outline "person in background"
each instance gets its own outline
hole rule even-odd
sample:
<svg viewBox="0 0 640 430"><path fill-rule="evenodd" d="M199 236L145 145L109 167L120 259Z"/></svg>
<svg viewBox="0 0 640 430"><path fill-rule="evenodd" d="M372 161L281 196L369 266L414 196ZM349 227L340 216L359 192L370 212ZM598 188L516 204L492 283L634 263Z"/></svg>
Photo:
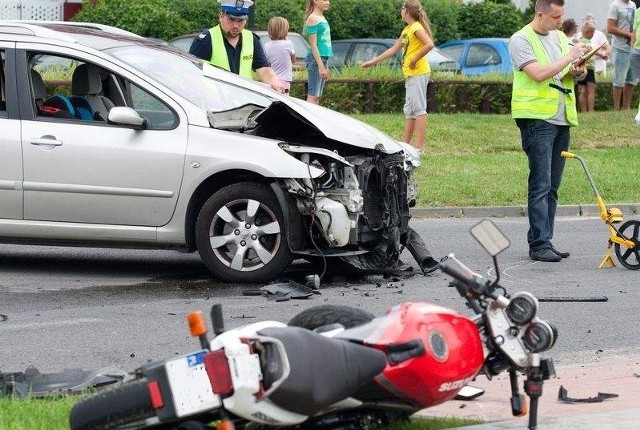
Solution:
<svg viewBox="0 0 640 430"><path fill-rule="evenodd" d="M630 63L632 31L636 6L634 2L630 0L614 0L609 7L607 17L607 32L612 36L613 58L613 106L614 110L625 109L630 109L635 82Z"/></svg>
<svg viewBox="0 0 640 430"><path fill-rule="evenodd" d="M574 19L567 19L563 21L561 29L565 34L569 40L569 44L572 45L578 41L576 37L578 28L576 23Z"/></svg>
<svg viewBox="0 0 640 430"><path fill-rule="evenodd" d="M388 49L372 59L361 64L364 69L370 67L396 55L400 50L404 48L403 63L403 73L405 77L405 98L404 113L406 118L403 142L410 144L415 133L415 142L413 146L421 152L424 152L427 123L427 87L431 71L427 59L427 55L434 45L430 26L427 15L421 4L418 0L406 0L401 8L400 15L406 25L397 41Z"/></svg>
<svg viewBox="0 0 640 430"><path fill-rule="evenodd" d="M197 57L207 61L216 66L249 79L253 77L253 70L258 75L261 81L267 84L273 89L279 92L284 92L284 86L270 67L262 46L257 36L245 28L248 17L249 8L254 2L250 0L217 0L221 5L221 11L219 15L219 25L203 32L192 42L189 52Z"/></svg>
<svg viewBox="0 0 640 430"><path fill-rule="evenodd" d="M595 107L596 84L595 69L595 59L596 53L587 61L586 65L587 73L584 79L578 82L579 92L579 102L580 112L593 112ZM586 21L583 25L581 31L582 38L579 40L586 45L589 51L595 47L590 43L595 31L595 25L590 21Z"/></svg>
<svg viewBox="0 0 640 430"><path fill-rule="evenodd" d="M528 187L528 207L529 229L527 233L529 255L532 260L547 262L557 262L571 254L555 249L552 242L559 187L561 182L565 161L560 154L569 149L570 127L576 126L578 121L574 88L574 81L587 74L585 68L574 63L585 51L585 45L579 42L570 47L566 35L559 30L564 12L564 0L536 0L535 13L532 21L512 36L509 42L509 51L514 70L512 97L512 115L520 131L523 151L527 154L529 168Z"/></svg>
<svg viewBox="0 0 640 430"><path fill-rule="evenodd" d="M590 20L595 28L593 36L590 40L592 46L601 46L604 42L604 46L594 55L595 59L595 72L597 76L606 77L607 73L607 61L611 54L611 47L605 34L601 31L597 29L597 23L593 13L588 13L582 20L582 25ZM577 37L579 39L583 36L579 33Z"/></svg>
<svg viewBox="0 0 640 430"><path fill-rule="evenodd" d="M309 42L310 48L306 58L306 63L308 78L308 88L307 101L318 105L323 92L325 82L329 77L329 71L327 67L328 60L332 55L331 37L329 24L324 15L330 4L330 0L307 0L305 12L304 35Z"/></svg>
<svg viewBox="0 0 640 430"><path fill-rule="evenodd" d="M630 67L633 74L633 78L636 85L640 79L640 11L636 10L634 18L634 22L633 27L631 44ZM640 4L636 6L640 8Z"/></svg>
<svg viewBox="0 0 640 430"><path fill-rule="evenodd" d="M293 43L287 39L289 28L289 23L284 17L272 17L268 23L268 35L271 40L265 44L265 53L271 67L285 87L285 93L289 93L291 82L293 78L293 64L296 59L294 47Z"/></svg>

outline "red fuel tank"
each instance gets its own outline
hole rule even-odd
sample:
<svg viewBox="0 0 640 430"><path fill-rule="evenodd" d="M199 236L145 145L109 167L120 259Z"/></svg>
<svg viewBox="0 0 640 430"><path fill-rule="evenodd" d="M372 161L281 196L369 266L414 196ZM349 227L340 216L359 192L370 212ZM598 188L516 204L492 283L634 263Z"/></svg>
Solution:
<svg viewBox="0 0 640 430"><path fill-rule="evenodd" d="M382 374L377 377L376 381L388 390L412 401L423 407L435 406L454 397L461 388L469 383L481 369L484 361L484 353L483 346L477 326L471 319L450 309L428 303L417 303L409 302L393 307L385 317L376 319L377 328L364 339L364 343L370 345L387 353L388 363Z"/></svg>

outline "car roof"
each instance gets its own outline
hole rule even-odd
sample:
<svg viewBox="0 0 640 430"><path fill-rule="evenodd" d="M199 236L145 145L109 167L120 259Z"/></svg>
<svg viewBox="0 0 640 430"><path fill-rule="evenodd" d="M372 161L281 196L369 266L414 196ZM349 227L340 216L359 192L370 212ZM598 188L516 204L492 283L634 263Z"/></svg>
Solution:
<svg viewBox="0 0 640 430"><path fill-rule="evenodd" d="M19 35L19 36L43 38L74 43L100 50L137 44L158 46L158 42L153 41L133 33L114 27L99 24L53 21L0 21L0 33Z"/></svg>
<svg viewBox="0 0 640 430"><path fill-rule="evenodd" d="M485 42L489 42L508 43L509 39L510 38L498 38L494 37L492 38L474 38L466 39L452 40L442 43L440 46L456 43L456 44L461 43Z"/></svg>
<svg viewBox="0 0 640 430"><path fill-rule="evenodd" d="M332 40L332 43L339 42L360 42L381 43L391 43L391 44L395 43L397 39L389 38L357 38L353 39L348 39Z"/></svg>

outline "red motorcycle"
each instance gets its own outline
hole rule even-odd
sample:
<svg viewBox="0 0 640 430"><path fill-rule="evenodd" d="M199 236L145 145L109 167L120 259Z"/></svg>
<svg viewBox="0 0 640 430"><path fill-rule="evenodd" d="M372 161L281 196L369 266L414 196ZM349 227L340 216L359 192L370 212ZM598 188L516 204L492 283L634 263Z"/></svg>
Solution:
<svg viewBox="0 0 640 430"><path fill-rule="evenodd" d="M367 312L345 306L325 305L307 309L292 319L288 324L323 331L332 329L331 323L351 328L330 335L336 339L342 339L384 352L387 363L383 371L369 384L352 397L362 401L365 408L414 411L439 405L453 398L479 374L485 374L489 379L505 371L509 373L511 382L511 405L513 416L527 415L527 404L518 387L518 374L525 374L524 391L530 397L529 429L536 429L538 400L542 393L543 382L555 375L552 358L541 358L540 353L551 349L557 339L557 329L538 317L539 302L531 293L521 292L510 295L499 284L499 273L496 256L509 246L509 242L490 220L485 220L471 228L471 233L493 258L497 278L492 282L471 271L452 255L440 263L440 269L454 279L451 284L466 301L475 316L470 318L444 307L429 303L405 303L395 306L383 317L375 318Z"/></svg>
<svg viewBox="0 0 640 430"><path fill-rule="evenodd" d="M511 407L515 417L527 414L526 401L518 386L519 374L525 374L524 391L530 398L529 430L537 427L537 407L544 381L554 375L553 361L540 355L554 345L557 335L555 328L538 317L538 300L527 291L510 295L499 284L499 277L492 282L484 279L450 255L439 267L454 279L451 283L476 315L470 317L431 303L405 303L395 306L384 316L377 318L359 309L330 305L307 309L292 319L288 326L276 321L264 321L224 331L219 304L211 311L216 337L208 341L203 323L198 317L190 322L192 333L200 338L203 349L188 355L146 365L136 371L136 379L83 400L72 409L71 430L98 428L147 428L196 429L216 421L218 429L238 428L255 430L282 427L351 430L365 428L372 422L382 423L405 418L418 410L440 404L453 398L480 373L490 377L506 371L511 377ZM496 256L509 246L509 242L490 220L486 220L471 228L472 234L492 256L498 273Z"/></svg>

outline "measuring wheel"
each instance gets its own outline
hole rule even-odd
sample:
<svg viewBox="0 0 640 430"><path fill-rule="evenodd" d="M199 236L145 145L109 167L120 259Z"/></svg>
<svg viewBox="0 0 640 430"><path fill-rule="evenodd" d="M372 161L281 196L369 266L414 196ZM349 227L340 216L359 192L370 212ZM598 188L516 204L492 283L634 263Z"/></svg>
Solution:
<svg viewBox="0 0 640 430"><path fill-rule="evenodd" d="M636 220L629 220L622 224L618 231L621 236L628 240L634 242L634 247L628 248L617 243L615 245L615 253L620 263L625 267L629 269L636 270L640 269L640 221Z"/></svg>

